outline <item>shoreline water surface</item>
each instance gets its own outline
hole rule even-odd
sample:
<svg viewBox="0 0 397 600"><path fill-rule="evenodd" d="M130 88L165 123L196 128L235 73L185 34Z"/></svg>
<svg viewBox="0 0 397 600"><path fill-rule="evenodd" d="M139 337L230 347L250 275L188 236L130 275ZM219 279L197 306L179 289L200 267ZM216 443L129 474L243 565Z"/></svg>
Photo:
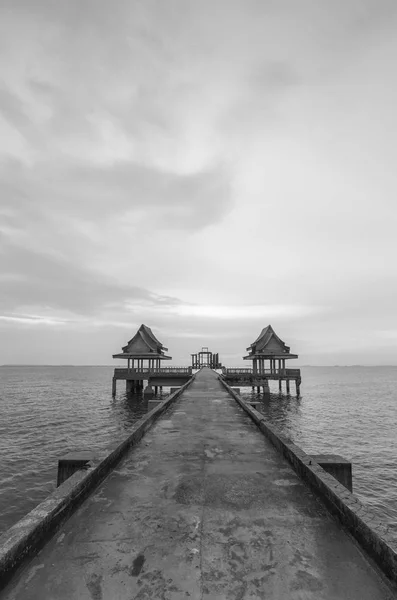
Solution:
<svg viewBox="0 0 397 600"><path fill-rule="evenodd" d="M127 396L120 390L114 399L111 395L111 379L114 367L30 366L0 367L0 407L2 415L0 426L0 533L12 525L55 489L58 457L70 451L80 449L101 450L127 435L132 426L147 410L147 404L141 395ZM255 398L261 402L259 409L282 433L309 453L338 453L353 462L353 492L379 515L397 539L397 473L395 465L397 450L397 416L395 411L397 379L397 367L302 367L302 398L280 396L272 384L269 396L258 395L249 388L240 388L243 398ZM165 388L163 392L166 396L169 390Z"/></svg>

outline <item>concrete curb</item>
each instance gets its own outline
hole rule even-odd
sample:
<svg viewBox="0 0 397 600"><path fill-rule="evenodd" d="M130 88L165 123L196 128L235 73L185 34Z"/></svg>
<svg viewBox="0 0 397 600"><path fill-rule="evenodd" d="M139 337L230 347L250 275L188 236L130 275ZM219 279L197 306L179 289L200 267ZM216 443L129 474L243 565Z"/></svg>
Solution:
<svg viewBox="0 0 397 600"><path fill-rule="evenodd" d="M394 542L388 534L388 528L376 514L362 503L354 494L350 492L331 475L327 473L307 454L300 448L285 437L258 412L248 404L237 394L231 388L220 376L219 381L257 425L262 432L291 465L300 477L306 482L325 504L330 512L338 517L340 521L353 536L386 576L395 584L397 583L397 549Z"/></svg>
<svg viewBox="0 0 397 600"><path fill-rule="evenodd" d="M125 455L132 446L136 445L155 422L191 384L195 379L194 373L190 380L167 398L137 422L129 436L115 447L109 454L89 462L86 469L76 472L54 491L51 495L4 533L0 536L0 590L4 587L18 568L28 556L35 554L56 531L61 524L68 519L82 502L105 478Z"/></svg>

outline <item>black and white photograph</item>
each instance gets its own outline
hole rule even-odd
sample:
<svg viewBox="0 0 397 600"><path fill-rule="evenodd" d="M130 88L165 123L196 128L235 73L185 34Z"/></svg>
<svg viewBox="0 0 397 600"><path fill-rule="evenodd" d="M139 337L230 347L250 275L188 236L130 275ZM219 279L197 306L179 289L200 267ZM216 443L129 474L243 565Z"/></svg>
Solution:
<svg viewBox="0 0 397 600"><path fill-rule="evenodd" d="M397 0L0 0L0 600L397 600Z"/></svg>

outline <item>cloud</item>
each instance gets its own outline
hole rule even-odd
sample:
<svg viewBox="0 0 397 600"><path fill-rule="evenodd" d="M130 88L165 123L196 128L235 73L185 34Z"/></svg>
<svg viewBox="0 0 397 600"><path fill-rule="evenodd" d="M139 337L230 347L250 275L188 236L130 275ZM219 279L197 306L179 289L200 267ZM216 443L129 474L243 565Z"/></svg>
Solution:
<svg viewBox="0 0 397 600"><path fill-rule="evenodd" d="M49 161L37 163L34 169L27 167L15 160L3 161L1 170L3 190L6 186L8 195L4 199L6 204L14 205L16 199L24 197L26 204L32 202L47 209L62 210L67 208L78 216L92 215L92 210L97 210L97 218L106 217L118 211L128 211L144 207L148 209L163 207L164 211L177 212L178 207L192 206L192 222L195 218L197 213L212 210L221 215L229 208L230 194L227 174L220 166L188 175L180 175L124 161L111 166L100 166L74 161L55 162Z"/></svg>
<svg viewBox="0 0 397 600"><path fill-rule="evenodd" d="M8 89L3 85L0 89L0 114L13 126L21 133L24 134L26 130L30 127L30 120L28 119L24 109L23 103L18 96Z"/></svg>
<svg viewBox="0 0 397 600"><path fill-rule="evenodd" d="M302 317L310 315L316 312L325 312L323 307L284 305L280 304L272 306L270 305L252 305L230 306L220 305L216 306L196 305L188 305L180 303L180 304L170 307L170 311L182 316L195 317L204 317L212 319L225 319L230 320L234 319L245 320L272 319L281 317L285 319Z"/></svg>
<svg viewBox="0 0 397 600"><path fill-rule="evenodd" d="M33 325L45 325L56 326L63 325L67 323L67 321L63 320L33 315L9 315L5 316L0 314L0 321L8 323L24 324Z"/></svg>
<svg viewBox="0 0 397 600"><path fill-rule="evenodd" d="M172 298L158 297L154 293L137 286L121 285L114 281L105 279L94 272L78 266L64 259L11 246L5 242L0 251L0 266L4 278L8 279L0 291L0 309L5 313L14 313L16 309L36 308L46 311L61 311L65 314L84 315L88 317L98 315L110 308L114 311L119 310L123 315L126 311L124 307L127 302L142 302L150 306L158 304L162 306L167 303L172 305L179 300Z"/></svg>
<svg viewBox="0 0 397 600"><path fill-rule="evenodd" d="M45 330L48 342L56 344L57 326L70 344L81 347L88 331L102 349L89 348L98 359L143 321L170 335L180 356L188 349L188 338L219 340L223 351L232 357L271 322L282 337L298 342L296 351L326 352L327 347L355 350L365 338L376 348L378 331L397 327L393 311L397 286L393 276L396 220L394 162L397 88L392 75L395 46L396 3L390 0L273 2L229 0L195 2L191 0L104 1L2 0L0 10L0 204L1 320L18 352L10 328L28 329L32 345L35 331Z"/></svg>

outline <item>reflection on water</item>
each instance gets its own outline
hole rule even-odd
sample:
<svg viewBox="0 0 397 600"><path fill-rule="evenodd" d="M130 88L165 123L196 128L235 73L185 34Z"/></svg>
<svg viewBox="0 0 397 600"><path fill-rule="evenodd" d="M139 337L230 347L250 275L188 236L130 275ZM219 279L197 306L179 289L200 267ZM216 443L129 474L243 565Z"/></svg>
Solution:
<svg viewBox="0 0 397 600"><path fill-rule="evenodd" d="M258 393L253 391L249 388L241 388L241 395L247 400L251 402L259 402L255 408L265 416L271 423L276 424L286 434L296 430L297 425L302 417L301 408L302 397L298 397L294 396L276 393Z"/></svg>
<svg viewBox="0 0 397 600"><path fill-rule="evenodd" d="M124 431L128 432L128 431L134 423L145 415L150 410L154 407L149 407L149 399L144 397L142 389L141 391L132 393L119 393L114 397L113 397L110 405L112 412L112 418L121 425ZM151 400L156 401L162 401L170 394L170 388L164 386L162 390L155 394Z"/></svg>

